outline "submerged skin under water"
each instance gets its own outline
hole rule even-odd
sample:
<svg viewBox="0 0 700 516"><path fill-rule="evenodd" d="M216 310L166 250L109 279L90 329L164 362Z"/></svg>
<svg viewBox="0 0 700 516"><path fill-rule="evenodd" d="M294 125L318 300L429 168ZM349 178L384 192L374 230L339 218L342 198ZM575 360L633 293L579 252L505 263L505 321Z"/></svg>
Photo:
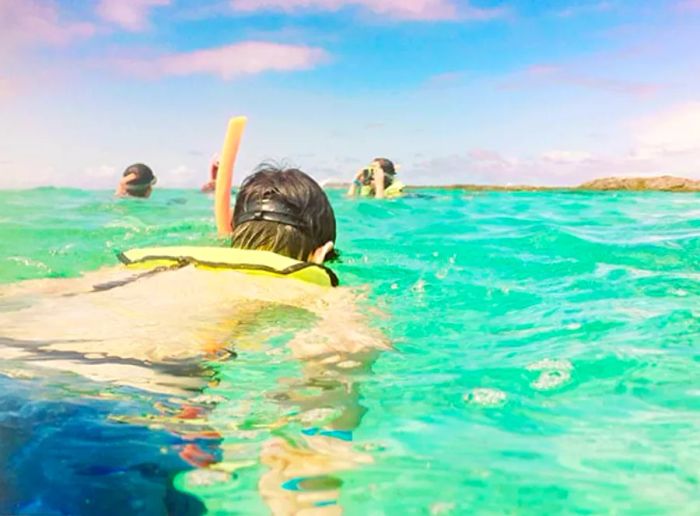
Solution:
<svg viewBox="0 0 700 516"><path fill-rule="evenodd" d="M65 372L40 372L21 361L4 361L0 367L0 513L140 514L263 513L272 509L313 506L328 512L403 514L601 512L682 514L698 512L700 483L700 318L700 197L693 194L483 193L431 191L430 196L381 202L343 199L341 192L332 192L344 262L335 266L343 284L367 292L364 309L397 349L380 354L370 369L352 372L295 361L284 345L314 322L311 313L285 305L270 305L231 338L237 356L183 364L169 373L202 380L189 396L161 395L135 388L96 382ZM43 189L26 192L0 192L0 282L74 275L114 263L115 250L157 244L213 245L211 199L196 192L159 190L150 201L116 200L107 193Z"/></svg>

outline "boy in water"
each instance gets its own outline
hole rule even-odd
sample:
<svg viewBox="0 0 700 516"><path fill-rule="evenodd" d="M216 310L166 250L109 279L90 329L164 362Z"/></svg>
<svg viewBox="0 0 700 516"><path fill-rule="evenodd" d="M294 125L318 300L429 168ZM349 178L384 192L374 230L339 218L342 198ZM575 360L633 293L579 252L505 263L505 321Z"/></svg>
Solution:
<svg viewBox="0 0 700 516"><path fill-rule="evenodd" d="M313 179L298 169L290 169L282 170L263 165L243 182L235 204L233 219L232 247L244 249L267 250L302 261L320 264L334 257L334 245L336 237L336 224L334 212L325 193Z"/></svg>
<svg viewBox="0 0 700 516"><path fill-rule="evenodd" d="M89 378L182 397L184 414L190 399L213 379L196 373L204 360L222 360L243 353L265 353L278 364L280 351L273 344L275 336L286 333L283 320L293 318L298 329L286 343L293 356L301 361L301 376L273 379L279 387L263 392L260 385L251 386L250 397L278 402L279 419L265 424L296 436L294 444L278 437L268 439L263 445L258 460L270 468L259 478L258 491L274 514L289 514L304 510L337 515L339 486L333 474L371 461L370 457L352 450L352 433L364 415L356 374L365 372L379 350L389 348L381 336L366 325L364 316L356 307L356 296L346 290L323 287L307 282L247 274L234 270L206 270L187 266L136 274L131 270L101 270L70 280L40 280L7 287L0 292L0 364L15 371L32 363L40 368L74 372ZM333 210L325 193L314 180L299 170L263 166L243 182L234 208L232 244L234 248L271 252L319 267L333 256L337 229ZM193 445L186 446L182 456L201 468L216 467ZM236 435L236 421L229 421L222 429L213 423L209 435ZM239 460L236 448L224 448L221 460L230 464ZM228 407L223 399L224 412L240 404L234 396ZM163 423L175 425L171 416ZM305 429L298 435L299 424Z"/></svg>
<svg viewBox="0 0 700 516"><path fill-rule="evenodd" d="M115 195L121 197L129 196L133 197L146 198L150 197L153 187L156 184L157 180L152 171L148 166L138 163L130 166L124 171L123 176L115 191Z"/></svg>
<svg viewBox="0 0 700 516"><path fill-rule="evenodd" d="M41 366L78 372L92 378L139 386L151 390L177 390L180 380L185 388L191 379L168 377L173 368L157 366L217 352L226 347L226 341L238 325L250 322L262 308L272 303L297 306L315 315L316 325L296 336L289 345L296 357L306 359L322 358L330 363L364 360L352 357L387 347L379 335L367 327L362 316L355 307L355 295L343 289L330 289L306 282L247 274L234 270L204 270L190 266L139 272L123 268L94 271L79 278L34 280L4 287L0 296L0 358L29 358ZM232 248L268 251L324 268L323 263L333 257L336 234L335 216L325 193L313 179L297 169L280 170L264 165L244 181L237 197L233 217ZM104 358L97 363L88 358L98 355Z"/></svg>

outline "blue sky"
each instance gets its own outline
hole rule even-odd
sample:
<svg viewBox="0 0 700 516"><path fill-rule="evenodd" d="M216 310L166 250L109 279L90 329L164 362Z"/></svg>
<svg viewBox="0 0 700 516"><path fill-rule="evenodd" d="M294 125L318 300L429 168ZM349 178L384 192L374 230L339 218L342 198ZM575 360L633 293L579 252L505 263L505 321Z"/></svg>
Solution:
<svg viewBox="0 0 700 516"><path fill-rule="evenodd" d="M250 117L235 175L239 181L262 159L286 160L320 179L346 178L376 155L395 159L406 182L417 184L484 183L574 184L603 175L646 175L667 173L700 178L700 0L636 1L614 0L507 1L419 0L0 0L0 135L0 189L45 185L110 188L127 165L140 160L152 166L162 186L193 187L205 180L209 159L220 147L228 117L242 113Z"/></svg>

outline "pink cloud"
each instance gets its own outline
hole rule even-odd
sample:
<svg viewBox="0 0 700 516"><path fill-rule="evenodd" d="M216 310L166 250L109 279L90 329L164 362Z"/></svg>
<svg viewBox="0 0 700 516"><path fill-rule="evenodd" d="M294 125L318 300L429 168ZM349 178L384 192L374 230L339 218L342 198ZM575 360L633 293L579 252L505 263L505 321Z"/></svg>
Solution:
<svg viewBox="0 0 700 516"><path fill-rule="evenodd" d="M231 0L231 5L235 11L248 12L267 10L276 10L286 12L291 12L302 10L337 11L346 7L360 7L374 14L402 20L452 20L461 19L486 20L501 17L507 12L503 9L495 8L476 8L463 1L460 7L454 0Z"/></svg>
<svg viewBox="0 0 700 516"><path fill-rule="evenodd" d="M683 0L677 3L677 7L679 10L686 11L700 10L700 0Z"/></svg>
<svg viewBox="0 0 700 516"><path fill-rule="evenodd" d="M290 71L311 69L328 59L328 55L323 49L297 45L288 45L256 41L248 41L217 48L158 56L151 59L145 58L121 59L115 64L124 71L145 77L182 76L197 74L211 74L227 80L240 76L259 74L268 71Z"/></svg>
<svg viewBox="0 0 700 516"><path fill-rule="evenodd" d="M566 85L602 91L636 97L646 97L653 96L663 88L660 84L597 77L578 72L563 66L544 64L536 64L527 68L522 72L502 84L502 89L519 89L530 86L555 85Z"/></svg>
<svg viewBox="0 0 700 516"><path fill-rule="evenodd" d="M141 31L149 27L148 17L152 8L157 7L168 6L172 0L100 0L96 10L97 14L105 20L113 23L129 31Z"/></svg>
<svg viewBox="0 0 700 516"><path fill-rule="evenodd" d="M95 32L95 28L92 24L83 22L73 22L62 20L56 3L50 0L43 1L37 0L0 0L0 43L9 46L42 44L55 45L59 46L67 44L75 40L92 36Z"/></svg>

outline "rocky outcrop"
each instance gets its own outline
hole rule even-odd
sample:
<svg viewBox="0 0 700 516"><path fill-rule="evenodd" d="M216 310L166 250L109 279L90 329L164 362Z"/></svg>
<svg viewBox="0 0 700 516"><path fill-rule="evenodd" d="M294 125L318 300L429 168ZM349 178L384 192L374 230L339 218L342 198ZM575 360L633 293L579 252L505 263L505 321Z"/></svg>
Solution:
<svg viewBox="0 0 700 516"><path fill-rule="evenodd" d="M580 190L602 190L606 191L610 190L653 191L672 191L693 192L700 191L700 181L671 176L658 176L654 177L614 177L602 178L587 182L582 184L575 189Z"/></svg>

